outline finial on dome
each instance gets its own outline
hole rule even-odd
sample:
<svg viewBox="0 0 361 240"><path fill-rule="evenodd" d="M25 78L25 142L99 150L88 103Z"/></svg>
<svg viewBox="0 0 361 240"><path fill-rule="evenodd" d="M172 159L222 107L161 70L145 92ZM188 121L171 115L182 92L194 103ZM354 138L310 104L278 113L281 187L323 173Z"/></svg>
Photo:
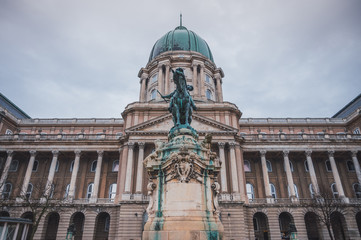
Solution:
<svg viewBox="0 0 361 240"><path fill-rule="evenodd" d="M180 26L182 26L182 13L180 13Z"/></svg>

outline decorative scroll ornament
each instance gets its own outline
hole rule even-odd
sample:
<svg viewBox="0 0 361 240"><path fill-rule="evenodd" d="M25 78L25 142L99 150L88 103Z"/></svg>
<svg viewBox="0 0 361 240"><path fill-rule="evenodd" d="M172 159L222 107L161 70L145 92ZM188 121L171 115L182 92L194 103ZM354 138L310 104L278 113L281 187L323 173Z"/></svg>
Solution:
<svg viewBox="0 0 361 240"><path fill-rule="evenodd" d="M146 210L146 212L148 213L148 217L149 216L155 213L154 209L154 206L155 196L153 196L155 192L154 191L155 187L156 189L156 184L152 182L149 182L147 186L148 194L149 198L150 196L149 203L149 204Z"/></svg>

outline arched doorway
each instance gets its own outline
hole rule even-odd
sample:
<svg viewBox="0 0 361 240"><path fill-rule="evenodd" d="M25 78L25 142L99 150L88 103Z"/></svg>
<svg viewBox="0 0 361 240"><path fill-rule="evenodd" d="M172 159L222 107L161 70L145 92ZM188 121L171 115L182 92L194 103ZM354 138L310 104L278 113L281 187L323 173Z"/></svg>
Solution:
<svg viewBox="0 0 361 240"><path fill-rule="evenodd" d="M348 239L347 232L347 227L345 219L343 215L339 212L335 212L331 214L331 223L333 234L335 239L339 240L343 240Z"/></svg>
<svg viewBox="0 0 361 240"><path fill-rule="evenodd" d="M81 212L77 212L73 214L70 221L70 225L73 224L74 224L75 230L75 235L74 240L82 240L82 239L84 224L85 217L83 213Z"/></svg>
<svg viewBox="0 0 361 240"><path fill-rule="evenodd" d="M279 223L281 236L284 237L281 239L289 239L288 235L289 233L290 227L290 223L294 223L294 221L293 217L290 213L286 212L282 212L279 216Z"/></svg>
<svg viewBox="0 0 361 240"><path fill-rule="evenodd" d="M6 211L1 211L0 213L0 217L10 217L10 214Z"/></svg>
<svg viewBox="0 0 361 240"><path fill-rule="evenodd" d="M319 235L319 228L320 230L319 224L317 220L317 215L313 212L307 212L304 217L304 219L306 227L307 232L307 236L309 240L317 240L321 239Z"/></svg>
<svg viewBox="0 0 361 240"><path fill-rule="evenodd" d="M360 236L361 236L361 212L358 212L356 215L356 220Z"/></svg>
<svg viewBox="0 0 361 240"><path fill-rule="evenodd" d="M46 230L45 239L48 240L55 240L57 235L58 228L60 217L58 213L56 212L51 212L53 213L49 213L46 218Z"/></svg>
<svg viewBox="0 0 361 240"><path fill-rule="evenodd" d="M22 214L21 217L22 218L28 219L32 221L33 223L33 213L31 212L26 212ZM32 233L33 229L33 227L34 226L30 225L28 231L27 240L31 238Z"/></svg>
<svg viewBox="0 0 361 240"><path fill-rule="evenodd" d="M100 212L102 213L99 213L96 219L95 226L94 231L95 229L94 238L92 239L99 240L107 240L108 238L110 223L110 216L109 214L105 212Z"/></svg>
<svg viewBox="0 0 361 240"><path fill-rule="evenodd" d="M253 225L254 229L255 239L262 240L266 240L270 239L269 234L268 218L265 214L261 212L258 212L254 214L253 219Z"/></svg>

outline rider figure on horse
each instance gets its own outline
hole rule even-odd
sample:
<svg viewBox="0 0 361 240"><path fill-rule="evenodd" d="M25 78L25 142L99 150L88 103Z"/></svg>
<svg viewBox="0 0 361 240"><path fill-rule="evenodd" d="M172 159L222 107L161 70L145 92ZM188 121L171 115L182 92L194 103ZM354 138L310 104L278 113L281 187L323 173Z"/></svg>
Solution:
<svg viewBox="0 0 361 240"><path fill-rule="evenodd" d="M175 126L184 125L189 126L192 120L192 114L193 110L197 110L192 98L188 92L193 90L192 86L186 84L186 79L182 68L177 68L174 72L172 68L173 75L173 79L176 85L176 89L168 95L164 96L160 94L163 99L170 99L170 102L168 110L173 116L173 121Z"/></svg>

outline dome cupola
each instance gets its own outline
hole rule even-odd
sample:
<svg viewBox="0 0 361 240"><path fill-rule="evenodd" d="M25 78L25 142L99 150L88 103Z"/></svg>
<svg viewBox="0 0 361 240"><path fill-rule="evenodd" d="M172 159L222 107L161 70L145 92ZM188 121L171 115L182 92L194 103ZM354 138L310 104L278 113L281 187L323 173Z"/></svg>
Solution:
<svg viewBox="0 0 361 240"><path fill-rule="evenodd" d="M195 33L193 31L189 30L180 23L180 26L176 27L174 30L170 31L160 38L154 45L150 54L149 62L159 55L165 52L172 51L192 51L197 52L208 58L208 59L214 63L212 54L210 49L206 41L200 37Z"/></svg>

